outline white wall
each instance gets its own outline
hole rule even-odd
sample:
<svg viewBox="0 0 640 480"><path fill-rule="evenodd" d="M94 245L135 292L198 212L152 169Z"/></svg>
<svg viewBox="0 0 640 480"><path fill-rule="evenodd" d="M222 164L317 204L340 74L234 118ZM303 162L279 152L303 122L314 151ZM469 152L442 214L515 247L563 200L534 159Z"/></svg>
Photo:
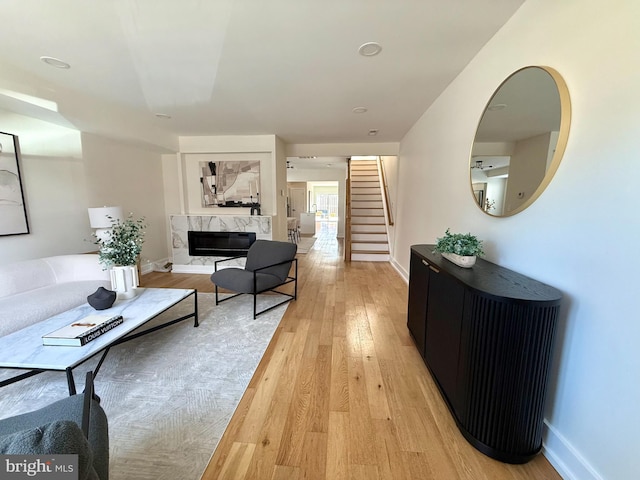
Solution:
<svg viewBox="0 0 640 480"><path fill-rule="evenodd" d="M87 212L86 188L83 179L85 175L85 167L82 157L81 137L78 131L4 111L0 111L2 130L7 133L18 135L22 157L20 168L30 230L30 234L9 236L0 236L0 264L27 259L59 254L83 252L94 250L94 246L90 241L90 232Z"/></svg>
<svg viewBox="0 0 640 480"><path fill-rule="evenodd" d="M132 211L137 216L144 216L149 226L141 257L154 261L167 258L167 242L161 157L158 153L94 135L88 134L24 116L2 111L0 117L7 132L18 135L22 153L21 171L31 234L0 237L0 264L45 256L95 251L87 210L90 206L122 205L126 212Z"/></svg>
<svg viewBox="0 0 640 480"><path fill-rule="evenodd" d="M515 145L514 153L511 157L509 167L509 179L507 183L505 198L506 207L503 211L508 214L529 200L538 187L543 181L546 173L548 152L551 148L550 142L551 132L518 141Z"/></svg>
<svg viewBox="0 0 640 480"><path fill-rule="evenodd" d="M488 177L487 180L486 197L489 201L493 201L493 207L489 213L493 214L503 215L504 211L506 186L508 181L506 178L494 178Z"/></svg>
<svg viewBox="0 0 640 480"><path fill-rule="evenodd" d="M449 226L453 231L472 232L486 241L487 259L559 288L564 294L546 419L545 454L565 478L623 480L637 479L640 468L640 416L637 409L640 404L640 321L637 307L640 227L636 178L640 132L640 35L640 1L563 0L528 0L416 123L401 143L396 261L407 271L411 244L434 242ZM493 91L509 74L526 65L548 65L557 69L566 80L571 97L573 118L566 152L553 181L537 201L523 212L509 218L492 218L480 212L471 195L468 180L469 154L478 120Z"/></svg>
<svg viewBox="0 0 640 480"><path fill-rule="evenodd" d="M194 193L193 182L189 176L194 174L190 166L190 162L196 162L210 154L216 154L216 159L222 159L226 153L236 159L238 155L246 155L248 160L260 160L260 198L262 215L272 216L273 240L287 240L286 215L286 161L283 142L274 135L229 135L225 136L190 136L180 137L180 154L176 157L174 166L171 165L172 161L164 156L163 165L165 176L165 186L169 195L167 199L167 215L178 213L189 213L224 215L250 214L250 208L237 208L231 209L193 207L200 190ZM174 210L179 205L180 212ZM181 198L174 198L177 193ZM174 177L171 172L176 172Z"/></svg>
<svg viewBox="0 0 640 480"><path fill-rule="evenodd" d="M399 143L329 143L327 144L289 144L285 145L285 152L287 157L306 156L328 157L362 155L397 155L399 147Z"/></svg>
<svg viewBox="0 0 640 480"><path fill-rule="evenodd" d="M134 145L129 145L92 134L82 133L83 156L86 170L87 199L90 207L109 205L121 205L126 216L131 212L134 218L144 217L147 226L141 258L143 264L167 258L169 248L167 242L166 231L168 227L168 219L165 213L165 195L163 187L163 166L160 154Z"/></svg>
<svg viewBox="0 0 640 480"><path fill-rule="evenodd" d="M278 137L274 136L274 162L272 165L272 174L275 181L275 187L276 197L274 201L275 207L277 214L273 221L273 239L288 240L287 213L287 179L286 156L285 152L286 144Z"/></svg>

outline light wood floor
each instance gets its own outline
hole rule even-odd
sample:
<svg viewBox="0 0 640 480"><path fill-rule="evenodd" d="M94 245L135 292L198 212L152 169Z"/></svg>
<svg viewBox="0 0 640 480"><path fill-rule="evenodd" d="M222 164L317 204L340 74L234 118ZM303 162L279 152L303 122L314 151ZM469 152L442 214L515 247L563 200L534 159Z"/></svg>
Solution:
<svg viewBox="0 0 640 480"><path fill-rule="evenodd" d="M407 285L388 263L342 262L340 243L331 237L320 237L309 254L299 255L299 299L291 303L202 478L206 480L223 479L277 480L316 479L340 480L461 479L478 480L561 479L542 454L525 465L507 465L488 458L469 445L459 432L406 329ZM201 292L214 291L207 275L150 273L141 279L145 286L157 287L196 288Z"/></svg>

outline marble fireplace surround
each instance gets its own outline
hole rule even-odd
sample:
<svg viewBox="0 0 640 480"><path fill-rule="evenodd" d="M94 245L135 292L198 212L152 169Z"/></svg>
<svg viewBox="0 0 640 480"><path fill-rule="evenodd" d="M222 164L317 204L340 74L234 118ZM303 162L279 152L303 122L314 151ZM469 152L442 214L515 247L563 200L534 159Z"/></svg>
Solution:
<svg viewBox="0 0 640 480"><path fill-rule="evenodd" d="M188 249L188 231L213 231L244 232L256 232L256 239L272 240L272 218L268 216L234 215L170 215L173 267L172 271L176 273L212 273L214 269L214 262L226 257L208 256L190 256ZM239 259L236 265L244 265L244 259Z"/></svg>

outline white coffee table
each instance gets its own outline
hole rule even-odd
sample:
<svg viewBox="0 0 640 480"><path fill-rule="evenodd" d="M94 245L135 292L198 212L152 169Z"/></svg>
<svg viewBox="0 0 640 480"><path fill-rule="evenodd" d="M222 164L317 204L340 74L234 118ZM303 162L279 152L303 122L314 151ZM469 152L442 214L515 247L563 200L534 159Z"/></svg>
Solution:
<svg viewBox="0 0 640 480"><path fill-rule="evenodd" d="M124 300L117 300L110 309L97 311L87 303L8 335L0 338L0 368L31 370L0 382L0 387L13 383L45 371L66 371L70 395L74 395L76 391L72 370L97 354L102 352L102 356L94 371L96 375L111 347L153 332L190 318L194 318L194 327L198 327L197 291L193 289L147 288L138 288L135 298ZM79 347L65 346L43 346L41 336L93 314L97 314L109 316L122 315L124 319L123 323L83 346ZM137 332L133 332L167 310L193 295L194 308L193 312L176 319Z"/></svg>

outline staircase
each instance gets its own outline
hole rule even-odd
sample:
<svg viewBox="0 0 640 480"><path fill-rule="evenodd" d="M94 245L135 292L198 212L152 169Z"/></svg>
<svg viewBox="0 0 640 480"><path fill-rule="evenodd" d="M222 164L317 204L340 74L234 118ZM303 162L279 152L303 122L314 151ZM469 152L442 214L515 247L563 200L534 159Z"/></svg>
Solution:
<svg viewBox="0 0 640 480"><path fill-rule="evenodd" d="M350 261L390 261L390 256L384 205L378 165L377 160L350 160L350 205L349 209L350 223Z"/></svg>

